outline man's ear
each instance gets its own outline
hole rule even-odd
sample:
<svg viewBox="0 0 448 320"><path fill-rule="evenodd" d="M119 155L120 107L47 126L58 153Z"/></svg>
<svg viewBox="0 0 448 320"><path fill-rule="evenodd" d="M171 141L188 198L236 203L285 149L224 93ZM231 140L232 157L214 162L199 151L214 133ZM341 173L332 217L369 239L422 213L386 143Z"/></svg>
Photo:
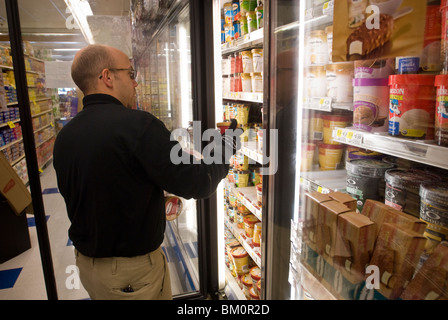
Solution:
<svg viewBox="0 0 448 320"><path fill-rule="evenodd" d="M100 79L106 87L112 87L113 82L113 78L110 71L108 69L104 69L102 72L101 76L100 74Z"/></svg>

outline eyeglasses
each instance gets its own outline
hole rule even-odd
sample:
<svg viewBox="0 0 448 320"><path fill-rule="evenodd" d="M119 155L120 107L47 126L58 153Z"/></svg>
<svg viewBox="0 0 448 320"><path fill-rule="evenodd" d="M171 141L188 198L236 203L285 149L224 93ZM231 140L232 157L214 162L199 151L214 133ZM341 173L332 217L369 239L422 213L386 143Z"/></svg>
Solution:
<svg viewBox="0 0 448 320"><path fill-rule="evenodd" d="M130 78L133 80L135 80L136 75L136 71L131 67L132 68L107 68L108 70L113 71L129 71ZM103 76L101 75L100 74L99 79L102 79Z"/></svg>

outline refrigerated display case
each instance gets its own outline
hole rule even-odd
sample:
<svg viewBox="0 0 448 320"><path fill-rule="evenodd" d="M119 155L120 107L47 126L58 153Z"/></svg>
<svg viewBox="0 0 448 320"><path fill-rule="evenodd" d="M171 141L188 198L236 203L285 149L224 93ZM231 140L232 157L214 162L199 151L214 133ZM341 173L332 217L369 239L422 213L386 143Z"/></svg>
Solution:
<svg viewBox="0 0 448 320"><path fill-rule="evenodd" d="M289 272L292 299L392 300L425 299L447 299L446 280L448 255L446 214L448 150L441 141L442 134L436 119L444 114L443 81L446 70L442 70L442 61L447 52L439 49L444 43L441 20L446 7L435 1L303 1L296 25L299 30L299 106L297 140L296 206L291 225L291 248Z"/></svg>

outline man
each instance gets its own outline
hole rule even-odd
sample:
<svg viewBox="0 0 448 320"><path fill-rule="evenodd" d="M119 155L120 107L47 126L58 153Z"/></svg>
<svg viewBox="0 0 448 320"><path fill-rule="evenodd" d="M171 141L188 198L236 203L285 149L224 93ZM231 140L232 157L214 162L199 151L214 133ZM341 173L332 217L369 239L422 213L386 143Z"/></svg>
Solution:
<svg viewBox="0 0 448 320"><path fill-rule="evenodd" d="M178 143L170 140L170 133L162 122L149 113L132 109L135 103L137 82L129 58L118 49L101 45L90 45L77 52L72 65L72 78L84 95L83 101L84 109L61 130L56 139L54 150L54 163L59 189L65 200L70 221L69 235L75 247L76 263L79 268L81 282L92 299L171 299L170 279L166 259L160 247L164 237L165 223L164 190L185 198L206 198L214 192L218 184L226 175L229 168L227 159L223 158L223 164L187 164L174 165L170 160L170 151ZM226 143L223 138L223 146L237 151L234 147Z"/></svg>

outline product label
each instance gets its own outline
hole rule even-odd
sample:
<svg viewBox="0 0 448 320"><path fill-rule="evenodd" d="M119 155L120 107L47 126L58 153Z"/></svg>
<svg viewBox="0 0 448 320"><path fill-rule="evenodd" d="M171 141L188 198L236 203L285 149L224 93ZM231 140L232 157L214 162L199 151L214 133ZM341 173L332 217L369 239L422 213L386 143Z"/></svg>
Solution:
<svg viewBox="0 0 448 320"><path fill-rule="evenodd" d="M370 131L372 130L372 125L376 119L377 115L377 105L369 102L363 101L356 101L354 105L353 120L353 124L355 128Z"/></svg>
<svg viewBox="0 0 448 320"><path fill-rule="evenodd" d="M436 127L443 129L448 129L448 90L444 88L442 88L438 90L437 95L437 103L436 122Z"/></svg>

